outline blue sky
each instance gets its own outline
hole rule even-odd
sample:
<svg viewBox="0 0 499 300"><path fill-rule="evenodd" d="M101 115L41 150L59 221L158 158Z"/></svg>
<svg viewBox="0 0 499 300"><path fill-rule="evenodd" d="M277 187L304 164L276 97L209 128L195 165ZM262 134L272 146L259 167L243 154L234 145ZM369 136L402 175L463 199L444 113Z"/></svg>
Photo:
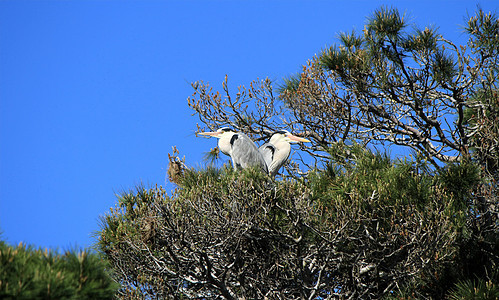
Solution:
<svg viewBox="0 0 499 300"><path fill-rule="evenodd" d="M201 165L204 152L215 146L215 140L195 138L194 133L198 120L188 108L186 99L193 93L189 82L203 80L219 90L226 73L231 89L265 76L277 81L300 70L300 66L326 46L335 43L337 32L363 29L367 16L382 5L393 5L409 15L412 21L421 26L435 24L447 38L462 44L465 37L461 32L467 13L473 14L478 2L486 11L497 9L496 1L184 1L0 1L0 227L2 238L15 245L21 241L37 246L67 248L76 245L85 247L95 243L91 233L99 229L98 217L115 205L115 193L132 188L141 182L147 185L165 185L165 173L172 146L176 145L192 167Z"/></svg>

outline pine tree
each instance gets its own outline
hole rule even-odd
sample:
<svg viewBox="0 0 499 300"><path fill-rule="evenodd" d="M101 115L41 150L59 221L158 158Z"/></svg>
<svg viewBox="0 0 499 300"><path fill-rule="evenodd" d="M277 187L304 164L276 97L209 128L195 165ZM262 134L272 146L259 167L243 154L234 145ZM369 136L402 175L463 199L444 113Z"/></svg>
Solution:
<svg viewBox="0 0 499 300"><path fill-rule="evenodd" d="M44 250L21 244L17 246L11 246L0 240L0 298L5 299L112 299L118 287L117 283L112 280L106 270L107 266L98 254L84 250L80 251L73 250L60 254L52 250Z"/></svg>
<svg viewBox="0 0 499 300"><path fill-rule="evenodd" d="M268 79L251 83L249 88L240 87L236 95L230 95L227 76L220 92L213 92L210 86L202 82L193 83L194 94L187 102L209 130L228 125L246 133L258 142L268 138L274 130L285 126L292 131L303 132L313 143L302 147L302 158L287 165L287 172L276 180L254 170L235 171L228 167L198 169L187 168L176 152L168 158L172 164L170 176L177 186L171 194L160 187L148 189L141 187L120 195L115 208L103 217L98 246L113 267L115 279L123 285L118 294L120 298L144 298L309 299L332 298L369 299L435 299L469 297L497 298L499 253L497 166L497 70L499 54L499 21L496 15L478 10L469 20L465 29L469 37L468 45L457 45L446 39L433 27L411 30L406 18L395 9L380 8L369 18L364 31L339 34L340 44L328 48L305 64L301 73L287 78L275 97L273 83ZM413 155L395 161L386 152L374 150L380 145L393 145L410 148Z"/></svg>

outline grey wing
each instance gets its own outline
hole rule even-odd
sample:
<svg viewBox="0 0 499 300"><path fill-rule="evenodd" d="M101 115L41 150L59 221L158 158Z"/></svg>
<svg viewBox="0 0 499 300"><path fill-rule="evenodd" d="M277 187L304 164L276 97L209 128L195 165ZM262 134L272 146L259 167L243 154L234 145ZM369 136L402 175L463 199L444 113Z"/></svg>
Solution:
<svg viewBox="0 0 499 300"><path fill-rule="evenodd" d="M236 165L246 168L250 166L258 166L262 168L267 174L268 170L264 159L258 150L258 149L254 143L249 137L241 133L237 133L238 137L233 141L232 146L232 157Z"/></svg>
<svg viewBox="0 0 499 300"><path fill-rule="evenodd" d="M268 168L270 167L273 160L274 155L275 151L275 147L273 144L269 143L266 143L259 147L259 151L261 154Z"/></svg>

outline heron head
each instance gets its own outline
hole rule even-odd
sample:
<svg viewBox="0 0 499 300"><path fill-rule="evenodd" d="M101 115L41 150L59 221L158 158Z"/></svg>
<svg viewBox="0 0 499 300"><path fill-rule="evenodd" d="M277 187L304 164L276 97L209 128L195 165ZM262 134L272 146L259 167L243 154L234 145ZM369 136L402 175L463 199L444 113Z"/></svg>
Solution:
<svg viewBox="0 0 499 300"><path fill-rule="evenodd" d="M290 143L309 142L310 142L310 140L296 136L290 133L289 131L285 130L280 130L275 132L271 139L273 139L275 141L284 141Z"/></svg>
<svg viewBox="0 0 499 300"><path fill-rule="evenodd" d="M228 134L234 134L235 132L231 129L228 127L224 127L217 130L218 131L210 132L202 132L198 134L200 135L209 136L218 138L222 138L224 136Z"/></svg>

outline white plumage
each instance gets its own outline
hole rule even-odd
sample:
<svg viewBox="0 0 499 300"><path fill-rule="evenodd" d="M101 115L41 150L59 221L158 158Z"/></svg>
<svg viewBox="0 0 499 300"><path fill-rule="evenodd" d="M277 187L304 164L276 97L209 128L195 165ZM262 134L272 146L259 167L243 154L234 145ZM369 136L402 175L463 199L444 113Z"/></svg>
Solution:
<svg viewBox="0 0 499 300"><path fill-rule="evenodd" d="M298 137L292 134L285 130L281 130L275 132L272 136L269 142L264 144L258 149L261 154L267 165L269 175L273 177L276 176L280 168L285 164L289 157L291 151L291 147L290 143L307 142L311 142L307 139Z"/></svg>
<svg viewBox="0 0 499 300"><path fill-rule="evenodd" d="M253 166L258 166L266 173L268 173L268 169L266 163L254 142L249 137L243 133L237 133L229 128L225 127L213 132L203 132L198 134L203 135L219 138L218 145L221 152L231 157L232 162L234 169L247 168Z"/></svg>

